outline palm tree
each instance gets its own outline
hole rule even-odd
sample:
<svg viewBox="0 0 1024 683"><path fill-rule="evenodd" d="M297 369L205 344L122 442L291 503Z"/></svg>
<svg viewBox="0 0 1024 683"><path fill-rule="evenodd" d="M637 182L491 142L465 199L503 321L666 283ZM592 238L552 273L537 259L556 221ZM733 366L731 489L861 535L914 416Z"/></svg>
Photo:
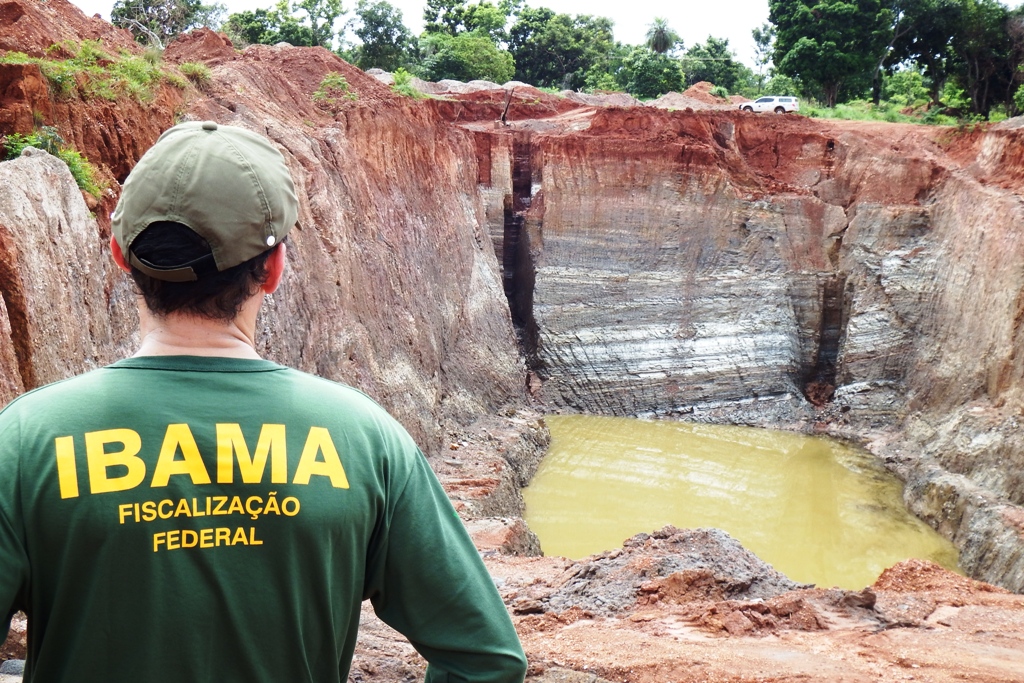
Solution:
<svg viewBox="0 0 1024 683"><path fill-rule="evenodd" d="M660 54L664 54L673 48L679 40L679 35L668 26L666 18L655 18L652 24L650 25L646 35L647 41L647 46L654 52Z"/></svg>

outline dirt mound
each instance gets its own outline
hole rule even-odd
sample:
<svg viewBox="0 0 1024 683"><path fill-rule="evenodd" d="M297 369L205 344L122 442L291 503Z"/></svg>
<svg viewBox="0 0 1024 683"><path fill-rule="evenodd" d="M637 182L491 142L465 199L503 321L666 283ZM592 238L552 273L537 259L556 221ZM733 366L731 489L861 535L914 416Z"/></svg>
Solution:
<svg viewBox="0 0 1024 683"><path fill-rule="evenodd" d="M1000 593L1009 593L1005 589L980 581L975 580L955 574L932 562L916 559L911 559L899 563L883 571L874 584L875 589L896 592L940 591L952 594Z"/></svg>
<svg viewBox="0 0 1024 683"><path fill-rule="evenodd" d="M710 105L717 105L726 104L729 102L727 98L723 98L713 94L712 91L716 86L708 81L700 81L684 91L683 95L703 102Z"/></svg>
<svg viewBox="0 0 1024 683"><path fill-rule="evenodd" d="M670 525L651 534L639 534L627 540L622 548L596 555L574 564L565 572L562 583L547 599L549 609L558 612L574 607L598 613L610 614L633 607L638 601L648 603L662 599L678 602L695 598L714 599L766 599L801 587L759 559L725 532L717 529L680 530Z"/></svg>
<svg viewBox="0 0 1024 683"><path fill-rule="evenodd" d="M211 66L226 61L236 59L238 55L231 42L225 35L217 33L207 28L201 28L190 32L182 34L168 46L163 55L166 60L176 63L180 63L188 61L201 61Z"/></svg>
<svg viewBox="0 0 1024 683"><path fill-rule="evenodd" d="M117 28L97 17L88 17L77 7L66 0L51 0L47 2L37 2L26 0L10 0L0 5L0 52L7 51L23 52L31 56L42 57L50 46L63 41L102 40L108 47L136 52L141 50L128 31Z"/></svg>

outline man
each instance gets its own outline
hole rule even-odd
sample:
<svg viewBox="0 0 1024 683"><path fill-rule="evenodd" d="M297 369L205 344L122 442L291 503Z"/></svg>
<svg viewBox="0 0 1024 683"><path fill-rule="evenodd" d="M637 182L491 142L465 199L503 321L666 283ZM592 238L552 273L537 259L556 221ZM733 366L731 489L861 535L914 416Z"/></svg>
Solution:
<svg viewBox="0 0 1024 683"><path fill-rule="evenodd" d="M523 681L526 661L501 599L450 503L412 439L387 413L359 391L264 361L254 351L256 319L263 297L276 291L285 266L285 236L297 220L297 200L283 157L264 138L239 128L194 122L167 130L131 173L113 217L112 257L134 280L140 292L141 344L137 355L96 371L27 393L0 412L0 612L6 634L14 610L29 614L27 682L250 682L345 681L351 664L362 600L370 599L379 617L404 634L428 661L427 681Z"/></svg>

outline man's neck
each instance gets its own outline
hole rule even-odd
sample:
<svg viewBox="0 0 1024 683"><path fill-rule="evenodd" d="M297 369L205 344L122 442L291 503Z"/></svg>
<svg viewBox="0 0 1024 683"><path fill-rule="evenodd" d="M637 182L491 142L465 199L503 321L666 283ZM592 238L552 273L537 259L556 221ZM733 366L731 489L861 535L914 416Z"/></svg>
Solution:
<svg viewBox="0 0 1024 683"><path fill-rule="evenodd" d="M258 305L250 311L251 306L245 306L239 316L230 321L222 321L178 313L158 316L149 311L140 300L139 312L141 344L135 356L153 356L184 355L260 359L259 354L255 350L255 321Z"/></svg>

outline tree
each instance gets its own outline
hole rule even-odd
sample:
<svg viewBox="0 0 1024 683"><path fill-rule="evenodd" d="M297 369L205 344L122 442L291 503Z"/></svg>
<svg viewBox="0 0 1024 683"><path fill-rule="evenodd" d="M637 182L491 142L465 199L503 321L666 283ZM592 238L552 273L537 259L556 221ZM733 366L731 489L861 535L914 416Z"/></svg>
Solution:
<svg viewBox="0 0 1024 683"><path fill-rule="evenodd" d="M429 34L444 33L455 36L460 33L477 32L485 32L495 43L501 43L508 39L505 27L511 14L519 5L511 0L503 0L496 5L486 0L481 0L474 4L467 4L462 0L427 0L424 10L424 31Z"/></svg>
<svg viewBox="0 0 1024 683"><path fill-rule="evenodd" d="M312 33L314 44L323 47L330 48L333 44L338 31L336 24L340 17L345 14L341 0L299 0L291 5L292 12L303 11L306 15L306 24Z"/></svg>
<svg viewBox="0 0 1024 683"><path fill-rule="evenodd" d="M682 90L683 80L683 72L678 60L644 47L634 47L623 61L622 69L627 91L638 98L654 98L669 92Z"/></svg>
<svg viewBox="0 0 1024 683"><path fill-rule="evenodd" d="M958 30L952 41L952 49L956 57L954 75L969 96L972 112L987 116L997 97L1004 97L1014 77L1011 61L1012 44L1008 30L1009 10L997 0L962 0L962 12Z"/></svg>
<svg viewBox="0 0 1024 683"><path fill-rule="evenodd" d="M363 70L375 67L391 72L407 64L413 37L403 22L402 12L385 0L360 0L355 11L359 24L354 30L355 35L363 42L355 51L355 64Z"/></svg>
<svg viewBox="0 0 1024 683"><path fill-rule="evenodd" d="M775 31L774 27L767 23L763 23L760 27L756 27L752 30L752 34L755 44L755 63L757 67L757 94L764 93L765 70L767 66L771 61Z"/></svg>
<svg viewBox="0 0 1024 683"><path fill-rule="evenodd" d="M515 72L515 64L512 55L507 51L499 49L485 32L464 32L456 35L443 33L425 34L422 40L420 49L426 56L421 67L422 74L425 79L435 81L446 79L465 81L481 79L502 83L510 81Z"/></svg>
<svg viewBox="0 0 1024 683"><path fill-rule="evenodd" d="M666 18L655 18L652 24L650 25L646 34L647 47L654 52L658 54L664 54L674 49L680 41L679 35L668 26Z"/></svg>
<svg viewBox="0 0 1024 683"><path fill-rule="evenodd" d="M891 17L884 9L880 0L769 0L769 19L777 30L773 60L779 72L800 79L805 85L815 89L827 106L833 107L840 97L861 93L870 81L876 57L882 50Z"/></svg>
<svg viewBox="0 0 1024 683"><path fill-rule="evenodd" d="M691 85L703 81L711 82L734 93L743 79L743 65L736 61L732 52L729 48L727 39L719 39L709 36L705 44L697 44L687 50L683 59L683 70L686 75L686 84Z"/></svg>
<svg viewBox="0 0 1024 683"><path fill-rule="evenodd" d="M950 46L960 27L963 8L961 0L922 0L907 7L905 21L911 28L895 38L889 64L915 63L920 67L923 75L927 78L932 104L938 106L945 85L952 72L955 55Z"/></svg>
<svg viewBox="0 0 1024 683"><path fill-rule="evenodd" d="M332 47L339 32L335 28L338 20L344 13L340 0L305 0L291 4L286 0L279 0L272 10L245 11L231 14L224 26L225 33L245 43L272 44L285 42L294 46L311 46ZM305 16L293 14L302 11Z"/></svg>
<svg viewBox="0 0 1024 683"><path fill-rule="evenodd" d="M272 10L258 9L254 11L244 11L230 15L224 26L225 32L235 41L247 44L273 44L284 42L294 46L314 46L318 44L312 29L303 23L300 17L291 14L287 0L280 0Z"/></svg>
<svg viewBox="0 0 1024 683"><path fill-rule="evenodd" d="M111 23L128 29L138 41L143 43L154 42L160 47L181 33L200 26L209 25L215 28L219 27L219 18L225 10L224 6L219 4L204 5L200 0L116 0L111 11Z"/></svg>
<svg viewBox="0 0 1024 683"><path fill-rule="evenodd" d="M515 58L517 79L539 87L556 87L564 89L575 89L583 87L589 79L592 83L600 80L599 72L607 72L607 66L615 47L612 30L612 23L608 18L583 15L558 14L547 8L534 8L526 6L519 11L515 22L509 31L509 50Z"/></svg>

